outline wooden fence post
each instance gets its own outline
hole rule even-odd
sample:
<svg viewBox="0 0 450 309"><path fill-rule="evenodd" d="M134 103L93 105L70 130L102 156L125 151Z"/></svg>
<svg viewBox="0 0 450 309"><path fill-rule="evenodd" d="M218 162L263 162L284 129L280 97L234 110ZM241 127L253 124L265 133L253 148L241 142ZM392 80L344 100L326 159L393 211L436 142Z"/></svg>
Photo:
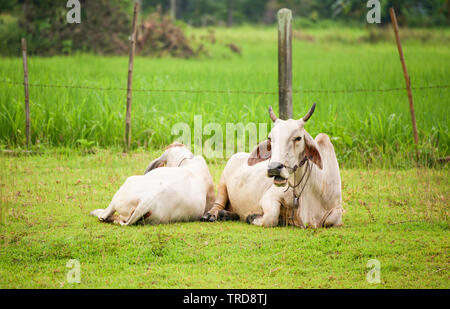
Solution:
<svg viewBox="0 0 450 309"><path fill-rule="evenodd" d="M170 0L170 14L172 21L175 21L176 19L176 0Z"/></svg>
<svg viewBox="0 0 450 309"><path fill-rule="evenodd" d="M279 10L277 14L278 20L278 76L279 98L279 117L282 119L288 119L292 118L292 44L292 24L291 26L292 15L291 10L284 8Z"/></svg>
<svg viewBox="0 0 450 309"><path fill-rule="evenodd" d="M390 8L390 15L392 24L394 29L397 46L403 71L406 84L407 93L409 101L409 104L411 115L412 124L414 137L414 141L416 145L416 155L418 160L418 148L417 150L418 142L418 134L417 130L415 114L412 95L410 78L407 69L405 62L401 43L399 33L398 25L394 8Z"/></svg>
<svg viewBox="0 0 450 309"><path fill-rule="evenodd" d="M233 21L233 0L228 0L227 3L227 27L232 27Z"/></svg>
<svg viewBox="0 0 450 309"><path fill-rule="evenodd" d="M28 151L30 140L30 119L29 98L28 72L27 57L27 53L26 42L25 38L21 38L22 50L23 63L24 77L24 83L25 99L25 103L26 125L26 143L27 149Z"/></svg>
<svg viewBox="0 0 450 309"><path fill-rule="evenodd" d="M132 91L132 84L133 66L135 49L136 37L137 22L138 6L138 2L135 2L134 7L133 21L132 28L132 33L130 39L130 46L129 61L128 72L127 95L126 118L125 141L125 145L127 151L130 148L131 142L131 113Z"/></svg>

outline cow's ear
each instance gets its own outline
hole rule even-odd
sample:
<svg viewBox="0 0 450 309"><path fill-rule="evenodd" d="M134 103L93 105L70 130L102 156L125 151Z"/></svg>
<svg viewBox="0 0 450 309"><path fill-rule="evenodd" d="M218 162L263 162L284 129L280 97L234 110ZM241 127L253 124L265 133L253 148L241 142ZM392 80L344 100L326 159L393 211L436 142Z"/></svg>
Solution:
<svg viewBox="0 0 450 309"><path fill-rule="evenodd" d="M162 167L167 163L167 159L165 154L162 155L162 156L152 161L146 169L144 174L146 174L152 170L157 168Z"/></svg>
<svg viewBox="0 0 450 309"><path fill-rule="evenodd" d="M305 137L304 135L305 145L305 154L308 158L310 160L314 163L321 169L323 168L322 159L319 150L318 145L314 139L312 138L310 134L305 131Z"/></svg>
<svg viewBox="0 0 450 309"><path fill-rule="evenodd" d="M266 160L270 158L271 156L271 145L269 140L266 140L257 145L257 147L253 150L248 159L248 166L252 166L258 163Z"/></svg>

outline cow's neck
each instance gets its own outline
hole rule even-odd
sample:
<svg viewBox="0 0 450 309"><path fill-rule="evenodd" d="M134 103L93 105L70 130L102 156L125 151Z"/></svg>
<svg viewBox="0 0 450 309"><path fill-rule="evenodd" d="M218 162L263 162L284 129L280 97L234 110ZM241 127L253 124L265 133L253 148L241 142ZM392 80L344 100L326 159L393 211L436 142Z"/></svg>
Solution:
<svg viewBox="0 0 450 309"><path fill-rule="evenodd" d="M190 162L192 161L193 157L194 156L181 156L178 158L178 162L177 167L180 167L186 165Z"/></svg>
<svg viewBox="0 0 450 309"><path fill-rule="evenodd" d="M175 167L179 167L185 165L194 157L192 153L186 149L180 149L180 150L174 153L173 154L174 161Z"/></svg>
<svg viewBox="0 0 450 309"><path fill-rule="evenodd" d="M303 194L302 191L305 185L309 182L309 178L312 166L312 162L308 161L306 161L303 165L297 168L295 172L290 175L289 180L289 184L293 189L296 197L299 197L300 194Z"/></svg>

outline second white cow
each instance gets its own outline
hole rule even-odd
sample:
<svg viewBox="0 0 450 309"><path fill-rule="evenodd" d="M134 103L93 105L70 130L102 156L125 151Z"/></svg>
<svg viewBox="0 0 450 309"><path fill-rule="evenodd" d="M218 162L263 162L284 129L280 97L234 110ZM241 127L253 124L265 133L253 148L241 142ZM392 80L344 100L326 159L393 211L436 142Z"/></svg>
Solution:
<svg viewBox="0 0 450 309"><path fill-rule="evenodd" d="M213 180L203 156L194 156L183 144L175 143L166 148L165 152L158 158L152 161L145 172L145 175L129 177L113 197L111 202L106 209L99 209L92 211L91 215L98 217L101 222L112 222L123 225L131 225L141 220L145 224L166 223L178 221L192 221L200 219L204 213L212 207L215 197Z"/></svg>

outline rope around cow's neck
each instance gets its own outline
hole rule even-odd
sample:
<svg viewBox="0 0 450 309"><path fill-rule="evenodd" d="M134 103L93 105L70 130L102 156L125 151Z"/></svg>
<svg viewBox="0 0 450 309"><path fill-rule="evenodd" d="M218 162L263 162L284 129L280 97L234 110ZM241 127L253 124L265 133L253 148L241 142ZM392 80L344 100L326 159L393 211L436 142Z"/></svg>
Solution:
<svg viewBox="0 0 450 309"><path fill-rule="evenodd" d="M312 165L309 161L307 157L305 156L303 160L300 162L300 166L299 167L295 166L294 168L290 168L294 170L294 186L291 186L288 180L288 187L291 187L293 190L293 205L291 213L291 215L286 221L286 226L289 222L290 219L294 225L294 217L295 211L299 206L299 199L304 190L306 186L312 171ZM303 174L299 182L296 185L296 172L298 168L303 166L306 161L307 165ZM296 197L295 191L296 187L298 187L302 182L307 173L308 173L308 177L307 177L303 186L299 194ZM300 223L301 227L305 228L301 219L300 217Z"/></svg>
<svg viewBox="0 0 450 309"><path fill-rule="evenodd" d="M185 161L183 160L189 159L193 159L194 155L189 156L191 157L184 157L177 166L178 167L182 166L180 165Z"/></svg>

